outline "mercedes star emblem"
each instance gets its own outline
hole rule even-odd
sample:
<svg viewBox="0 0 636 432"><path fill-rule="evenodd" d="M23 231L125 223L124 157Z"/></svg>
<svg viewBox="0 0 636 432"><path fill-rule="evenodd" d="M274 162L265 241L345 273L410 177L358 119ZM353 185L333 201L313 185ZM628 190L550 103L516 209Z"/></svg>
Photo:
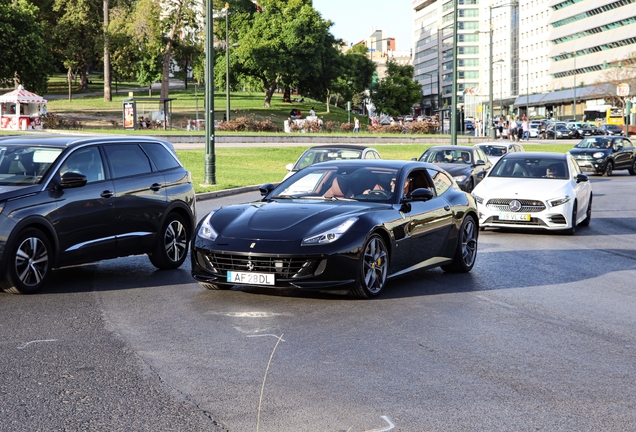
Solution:
<svg viewBox="0 0 636 432"><path fill-rule="evenodd" d="M509 207L511 211L516 212L520 211L522 207L522 204L517 200L513 200L509 203Z"/></svg>

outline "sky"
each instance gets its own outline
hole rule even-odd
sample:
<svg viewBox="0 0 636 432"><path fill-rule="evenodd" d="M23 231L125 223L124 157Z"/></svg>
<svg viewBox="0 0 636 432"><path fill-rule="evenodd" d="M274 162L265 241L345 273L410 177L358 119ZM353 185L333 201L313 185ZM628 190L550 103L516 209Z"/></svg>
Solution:
<svg viewBox="0 0 636 432"><path fill-rule="evenodd" d="M343 39L351 43L355 43L367 38L375 30L385 30L386 37L396 37L396 50L410 50L412 46L412 0L313 0L313 7L321 13L322 17L336 23L331 28L331 32L335 37Z"/></svg>

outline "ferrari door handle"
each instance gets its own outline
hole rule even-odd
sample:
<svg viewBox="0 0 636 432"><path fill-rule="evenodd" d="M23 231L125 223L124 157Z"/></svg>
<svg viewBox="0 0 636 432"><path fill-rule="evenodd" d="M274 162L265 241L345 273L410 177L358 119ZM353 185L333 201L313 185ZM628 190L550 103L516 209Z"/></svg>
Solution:
<svg viewBox="0 0 636 432"><path fill-rule="evenodd" d="M108 198L112 197L114 193L112 191L106 190L99 195L103 198Z"/></svg>
<svg viewBox="0 0 636 432"><path fill-rule="evenodd" d="M151 191L152 190L155 191L159 191L161 189L161 185L157 183L155 183L150 186Z"/></svg>

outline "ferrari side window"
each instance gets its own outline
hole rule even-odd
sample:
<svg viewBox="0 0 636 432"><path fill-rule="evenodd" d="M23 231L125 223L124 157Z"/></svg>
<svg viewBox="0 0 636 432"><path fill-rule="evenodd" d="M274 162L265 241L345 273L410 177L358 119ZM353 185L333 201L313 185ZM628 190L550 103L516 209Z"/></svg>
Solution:
<svg viewBox="0 0 636 432"><path fill-rule="evenodd" d="M452 180L444 173L440 171L429 169L429 173L433 180L435 191L437 196L439 196L446 192L448 189L452 188L453 184Z"/></svg>

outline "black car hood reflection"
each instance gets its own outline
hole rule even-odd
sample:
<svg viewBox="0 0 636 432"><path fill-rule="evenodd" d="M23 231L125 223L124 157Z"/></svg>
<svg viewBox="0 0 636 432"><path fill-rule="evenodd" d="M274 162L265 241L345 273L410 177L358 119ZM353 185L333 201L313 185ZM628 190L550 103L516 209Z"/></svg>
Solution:
<svg viewBox="0 0 636 432"><path fill-rule="evenodd" d="M221 237L228 238L271 240L301 240L308 235L317 233L335 227L346 220L372 208L384 207L391 208L390 204L368 203L363 203L351 201L329 201L293 200L288 202L274 201L227 206L220 209L214 214L211 220L211 224ZM284 231L284 238L279 234Z"/></svg>
<svg viewBox="0 0 636 432"><path fill-rule="evenodd" d="M447 171L450 175L455 177L463 174L467 171L469 171L472 169L472 165L468 164L447 164L441 163L436 165Z"/></svg>

